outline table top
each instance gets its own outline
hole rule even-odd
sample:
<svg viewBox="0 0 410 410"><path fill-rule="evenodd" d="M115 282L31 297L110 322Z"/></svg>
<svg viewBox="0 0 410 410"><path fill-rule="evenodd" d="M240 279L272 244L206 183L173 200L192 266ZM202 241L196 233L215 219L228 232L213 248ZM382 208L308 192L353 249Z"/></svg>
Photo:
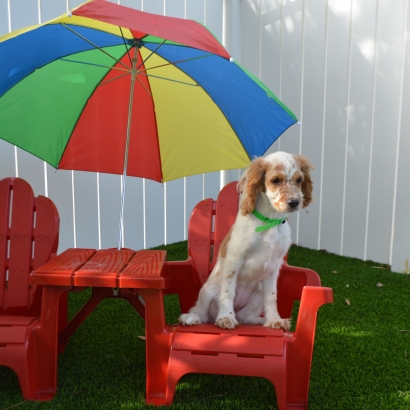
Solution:
<svg viewBox="0 0 410 410"><path fill-rule="evenodd" d="M37 269L31 275L31 283L38 285L69 286L87 286L121 288L146 288L163 289L168 286L167 278L163 276L163 267L166 256L166 251L150 250L135 251L124 248L119 250L115 248L101 250L78 248L70 248Z"/></svg>

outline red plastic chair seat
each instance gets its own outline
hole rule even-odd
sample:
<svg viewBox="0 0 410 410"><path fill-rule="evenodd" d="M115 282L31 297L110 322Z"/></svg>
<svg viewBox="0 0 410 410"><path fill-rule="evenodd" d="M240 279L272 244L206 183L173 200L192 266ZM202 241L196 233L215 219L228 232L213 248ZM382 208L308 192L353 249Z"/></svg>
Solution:
<svg viewBox="0 0 410 410"><path fill-rule="evenodd" d="M0 332L1 336L0 338L2 345L20 344L24 344L27 338L28 334L36 323L39 322L38 318L28 317L2 316L1 319Z"/></svg>

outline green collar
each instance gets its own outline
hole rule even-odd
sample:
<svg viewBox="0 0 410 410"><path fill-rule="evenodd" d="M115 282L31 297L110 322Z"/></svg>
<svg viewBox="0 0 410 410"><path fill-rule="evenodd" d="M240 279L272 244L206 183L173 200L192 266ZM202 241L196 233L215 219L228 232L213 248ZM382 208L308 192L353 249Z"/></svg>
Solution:
<svg viewBox="0 0 410 410"><path fill-rule="evenodd" d="M286 223L287 218L279 219L271 219L264 216L257 211L253 209L252 213L256 218L262 221L265 225L260 226L255 229L256 232L259 232L267 230L276 226L282 224Z"/></svg>

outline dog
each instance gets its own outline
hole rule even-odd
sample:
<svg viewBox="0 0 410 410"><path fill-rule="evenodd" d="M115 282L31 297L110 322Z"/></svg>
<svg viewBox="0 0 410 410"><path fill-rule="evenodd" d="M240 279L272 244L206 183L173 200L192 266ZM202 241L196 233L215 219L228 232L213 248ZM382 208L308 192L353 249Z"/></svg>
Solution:
<svg viewBox="0 0 410 410"><path fill-rule="evenodd" d="M280 318L277 308L277 281L283 260L291 244L291 231L286 216L308 206L312 200L313 185L310 173L313 167L310 161L303 155L295 155L283 152L276 152L267 156L254 159L238 183L238 189L241 194L238 214L235 222L221 244L217 262L206 283L202 286L196 303L187 314L183 314L178 318L181 325L194 325L204 323L212 323L224 329L234 329L239 323L258 324L273 328L290 329L290 318Z"/></svg>

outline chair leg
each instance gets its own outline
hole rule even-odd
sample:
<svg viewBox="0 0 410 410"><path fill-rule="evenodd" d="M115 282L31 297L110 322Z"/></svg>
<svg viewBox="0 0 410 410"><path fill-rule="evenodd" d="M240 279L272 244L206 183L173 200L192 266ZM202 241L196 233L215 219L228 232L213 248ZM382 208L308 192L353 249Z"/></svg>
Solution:
<svg viewBox="0 0 410 410"><path fill-rule="evenodd" d="M60 286L58 287L44 287L43 292L43 301L40 322L33 329L30 335L30 340L28 344L27 358L28 376L32 383L36 384L34 397L31 399L43 401L52 399L55 395L57 384L57 365L58 343L58 307L61 294L69 290L69 287Z"/></svg>
<svg viewBox="0 0 410 410"><path fill-rule="evenodd" d="M32 376L33 373L37 375L41 369L35 368L29 369L28 356L28 351L31 347L26 344L18 346L8 346L4 351L4 355L0 353L0 361L2 365L8 367L14 371L18 377L19 383L23 397L27 400L36 400L37 390L38 392L37 382L37 378Z"/></svg>
<svg viewBox="0 0 410 410"><path fill-rule="evenodd" d="M286 401L286 397L284 389L276 389L275 387L276 398L277 402L278 410L288 410L287 404Z"/></svg>

